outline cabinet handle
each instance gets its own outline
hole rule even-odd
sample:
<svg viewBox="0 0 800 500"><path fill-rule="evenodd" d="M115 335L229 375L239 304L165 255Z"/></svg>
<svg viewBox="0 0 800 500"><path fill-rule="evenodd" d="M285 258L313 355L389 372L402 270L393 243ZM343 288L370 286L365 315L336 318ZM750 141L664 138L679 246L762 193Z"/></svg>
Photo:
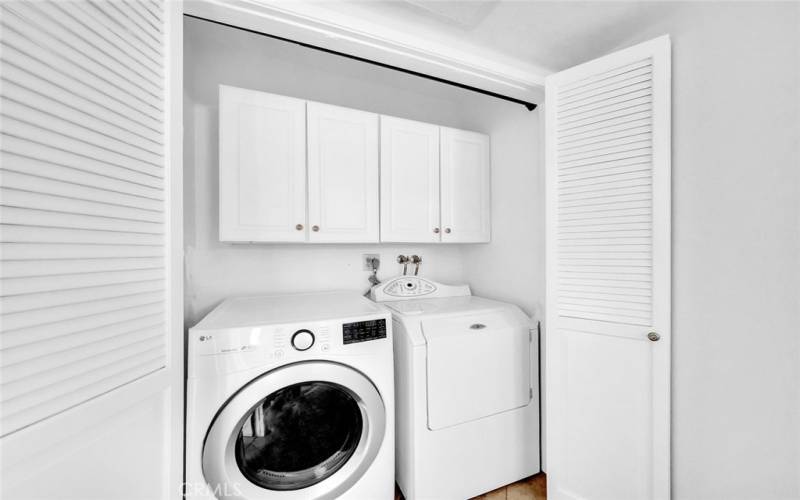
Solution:
<svg viewBox="0 0 800 500"><path fill-rule="evenodd" d="M440 229L437 227L433 229L433 231L435 234L439 234L440 233Z"/></svg>
<svg viewBox="0 0 800 500"><path fill-rule="evenodd" d="M303 224L297 224L295 227L297 231L302 231L304 227Z"/></svg>
<svg viewBox="0 0 800 500"><path fill-rule="evenodd" d="M449 228L445 228L445 233L449 234L450 232L451 234L451 229Z"/></svg>
<svg viewBox="0 0 800 500"><path fill-rule="evenodd" d="M312 231L317 232L321 229L320 228L318 225L313 225L312 227Z"/></svg>

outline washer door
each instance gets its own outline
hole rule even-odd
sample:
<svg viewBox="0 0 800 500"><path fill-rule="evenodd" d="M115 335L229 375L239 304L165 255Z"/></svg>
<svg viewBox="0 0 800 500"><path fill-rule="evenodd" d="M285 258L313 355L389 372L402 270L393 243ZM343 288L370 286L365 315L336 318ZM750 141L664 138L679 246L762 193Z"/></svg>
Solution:
<svg viewBox="0 0 800 500"><path fill-rule="evenodd" d="M385 430L385 406L375 386L361 373L344 365L331 362L301 362L281 367L254 380L233 396L220 411L209 429L203 449L203 469L206 480L218 498L247 500L283 498L287 499L336 498L361 478L373 461L383 441Z"/></svg>

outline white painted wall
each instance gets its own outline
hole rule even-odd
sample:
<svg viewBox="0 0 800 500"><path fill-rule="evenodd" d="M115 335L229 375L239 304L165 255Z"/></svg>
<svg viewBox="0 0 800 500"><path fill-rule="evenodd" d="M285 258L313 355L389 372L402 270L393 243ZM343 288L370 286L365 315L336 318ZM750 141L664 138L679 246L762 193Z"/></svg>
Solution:
<svg viewBox="0 0 800 500"><path fill-rule="evenodd" d="M499 113L486 109L483 115L484 122L491 131L492 184L491 195L492 219L492 238L490 244L465 246L463 252L465 277L472 287L474 294L514 303L538 320L543 319L545 287L544 278L544 161L540 130L540 108L531 113Z"/></svg>
<svg viewBox="0 0 800 500"><path fill-rule="evenodd" d="M800 499L800 3L682 3L682 8L630 37L620 48L669 32L673 41L673 495L678 500Z"/></svg>
<svg viewBox="0 0 800 500"><path fill-rule="evenodd" d="M538 112L530 113L524 107L446 85L189 18L185 22L184 170L185 306L186 327L190 327L224 298L236 295L342 289L366 291L368 273L362 270L362 253L381 253L381 279L397 274L396 254L419 254L424 258L422 274L431 279L454 283L474 282L476 292L518 303L531 313L543 304L543 283L517 283L520 278L542 279L543 273L540 211L530 217L518 214L543 203L535 155L538 142ZM218 167L217 90L220 83L297 97L492 134L493 147L494 219L496 241L486 245L302 245L277 244L233 245L218 242ZM531 252L528 259L513 267L515 284L509 287L507 258ZM506 233L511 224L498 219L511 216L518 226L513 236ZM486 270L502 264L494 274ZM498 250L512 244L509 251ZM513 189L510 197L503 192Z"/></svg>

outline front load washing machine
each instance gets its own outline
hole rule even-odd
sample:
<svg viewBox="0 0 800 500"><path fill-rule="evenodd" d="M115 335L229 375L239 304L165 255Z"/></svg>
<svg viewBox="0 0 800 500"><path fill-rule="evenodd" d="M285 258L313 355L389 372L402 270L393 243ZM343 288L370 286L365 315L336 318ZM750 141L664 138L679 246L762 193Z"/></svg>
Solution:
<svg viewBox="0 0 800 500"><path fill-rule="evenodd" d="M310 499L391 499L394 492L394 406L392 332L390 316L384 309L356 293L336 292L328 293L227 299L188 332L186 471L185 495L189 499L285 500Z"/></svg>

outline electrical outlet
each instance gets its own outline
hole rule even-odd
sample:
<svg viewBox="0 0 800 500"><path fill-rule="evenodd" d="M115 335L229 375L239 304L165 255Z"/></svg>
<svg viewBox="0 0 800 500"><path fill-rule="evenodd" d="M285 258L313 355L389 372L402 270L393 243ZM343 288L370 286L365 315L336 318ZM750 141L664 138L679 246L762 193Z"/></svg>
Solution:
<svg viewBox="0 0 800 500"><path fill-rule="evenodd" d="M368 271L372 271L373 269L371 262L372 262L372 259L377 259L378 268L380 264L380 254L362 254L363 270Z"/></svg>

